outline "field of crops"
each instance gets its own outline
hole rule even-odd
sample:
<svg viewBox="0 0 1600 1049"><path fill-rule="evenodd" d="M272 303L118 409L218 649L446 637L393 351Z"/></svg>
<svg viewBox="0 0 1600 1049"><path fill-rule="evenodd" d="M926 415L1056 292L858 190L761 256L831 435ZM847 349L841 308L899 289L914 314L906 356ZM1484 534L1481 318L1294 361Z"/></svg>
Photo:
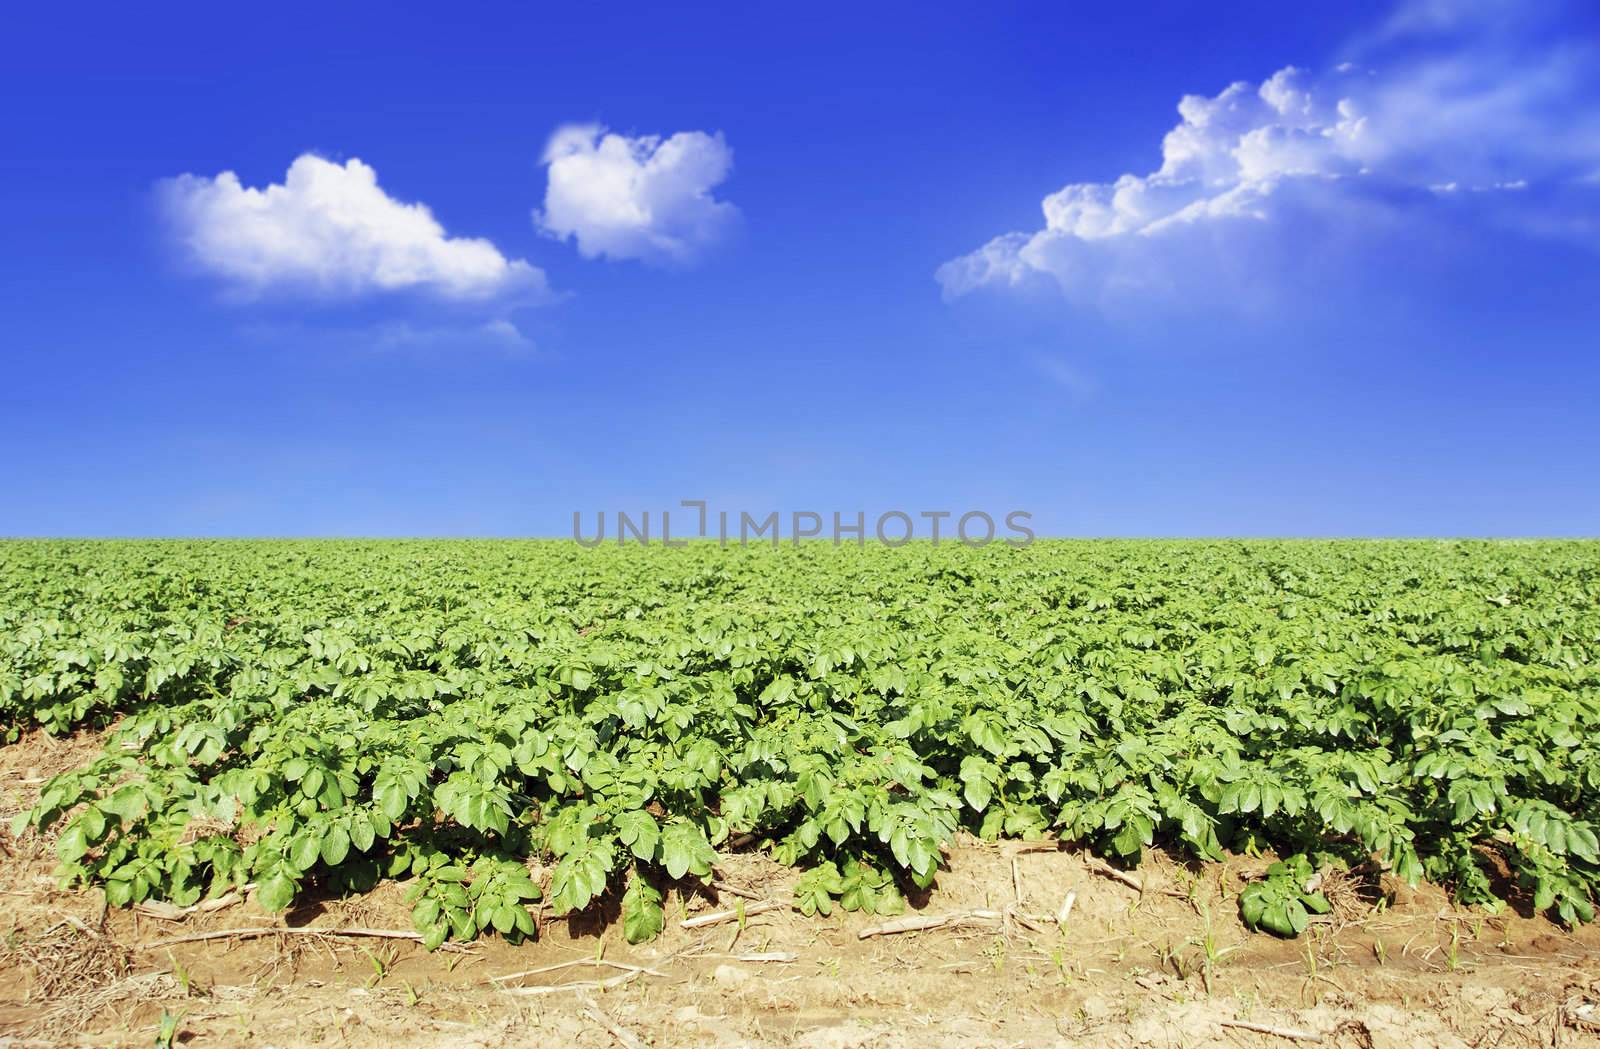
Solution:
<svg viewBox="0 0 1600 1049"><path fill-rule="evenodd" d="M0 732L110 727L102 757L47 784L27 823L57 832L64 877L103 888L116 906L156 898L185 904L253 882L262 905L281 910L302 893L363 890L386 878L405 879L425 942L532 934L532 902L562 914L617 892L627 939L648 940L663 927L662 890L676 879L708 877L719 851L757 848L804 870L794 906L894 912L912 887L937 889L942 847L962 828L985 837L1061 836L1128 866L1155 847L1205 860L1227 851L1270 851L1286 860L1239 897L1244 921L1287 936L1325 905L1309 878L1329 864L1446 884L1463 903L1493 906L1516 894L1566 923L1591 919L1599 882L1600 544L1579 542L1040 542L1028 547L583 548L556 542L50 542L0 543Z"/></svg>

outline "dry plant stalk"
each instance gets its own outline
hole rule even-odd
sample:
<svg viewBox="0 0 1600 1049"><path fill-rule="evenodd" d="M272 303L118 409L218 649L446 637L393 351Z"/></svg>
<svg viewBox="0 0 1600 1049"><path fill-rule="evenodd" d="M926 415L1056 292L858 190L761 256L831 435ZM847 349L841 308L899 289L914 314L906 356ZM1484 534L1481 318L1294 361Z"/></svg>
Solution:
<svg viewBox="0 0 1600 1049"><path fill-rule="evenodd" d="M65 919L52 925L36 937L21 940L0 953L0 959L6 966L19 965L32 972L34 984L29 998L61 999L74 996L112 983L126 976L131 968L132 952L106 934L74 919Z"/></svg>
<svg viewBox="0 0 1600 1049"><path fill-rule="evenodd" d="M1292 1040L1320 1043L1324 1040L1322 1034L1292 1028L1275 1026L1240 1020L1218 1020L1219 1027L1235 1028Z"/></svg>
<svg viewBox="0 0 1600 1049"><path fill-rule="evenodd" d="M740 909L732 909L699 916L681 921L680 927L690 929L713 925L738 919L741 914ZM743 908L741 913L746 917L781 908L786 905L776 901L763 901Z"/></svg>
<svg viewBox="0 0 1600 1049"><path fill-rule="evenodd" d="M616 1041L627 1049L648 1049L645 1043L617 1022L600 1008L598 1004L587 994L582 994L579 999L585 1008L585 1015L606 1029Z"/></svg>

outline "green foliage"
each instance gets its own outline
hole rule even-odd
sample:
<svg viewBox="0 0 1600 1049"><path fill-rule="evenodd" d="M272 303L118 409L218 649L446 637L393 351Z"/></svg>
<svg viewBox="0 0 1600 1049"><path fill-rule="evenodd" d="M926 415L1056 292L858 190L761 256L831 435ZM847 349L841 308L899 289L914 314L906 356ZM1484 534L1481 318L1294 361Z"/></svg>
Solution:
<svg viewBox="0 0 1600 1049"><path fill-rule="evenodd" d="M63 877L103 887L112 903L193 902L254 882L263 906L282 910L307 891L361 891L389 878L408 880L415 924L430 945L487 934L531 936L533 899L560 915L621 891L625 935L646 940L662 927L661 888L672 880L709 877L718 850L744 840L803 870L795 905L806 913L897 911L903 892L935 883L943 850L960 829L988 838L1058 835L1131 865L1154 846L1205 858L1270 849L1290 859L1240 900L1249 923L1289 935L1318 907L1303 855L1441 881L1468 903L1494 905L1505 884L1485 869L1507 870L1540 908L1569 923L1591 919L1600 874L1600 545L1589 542L1085 542L983 547L580 548L543 542L27 543L0 543L0 733L110 728L102 756L49 782L23 824L56 831Z"/></svg>
<svg viewBox="0 0 1600 1049"><path fill-rule="evenodd" d="M861 911L868 914L891 915L901 913L905 908L904 900L890 873L864 861L850 858L842 866L839 883L839 897L841 905L848 911Z"/></svg>
<svg viewBox="0 0 1600 1049"><path fill-rule="evenodd" d="M1264 929L1283 937L1297 936L1307 928L1311 914L1327 914L1331 907L1325 896L1312 888L1315 876L1310 863L1303 854L1270 865L1263 880L1248 884L1240 895L1240 909L1243 920L1250 929Z"/></svg>
<svg viewBox="0 0 1600 1049"><path fill-rule="evenodd" d="M622 899L622 915L625 938L631 943L641 943L655 938L664 927L665 917L661 893L646 881L643 875L636 870L630 877L628 885Z"/></svg>
<svg viewBox="0 0 1600 1049"><path fill-rule="evenodd" d="M844 892L844 881L836 864L828 860L804 872L796 883L796 908L807 916L820 915L826 916L832 913L833 899Z"/></svg>

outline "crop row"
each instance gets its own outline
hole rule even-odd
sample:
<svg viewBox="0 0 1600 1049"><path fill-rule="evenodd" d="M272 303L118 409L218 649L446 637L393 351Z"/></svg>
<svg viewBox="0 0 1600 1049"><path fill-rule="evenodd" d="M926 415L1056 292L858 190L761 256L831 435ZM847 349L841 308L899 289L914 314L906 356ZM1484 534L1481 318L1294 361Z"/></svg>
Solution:
<svg viewBox="0 0 1600 1049"><path fill-rule="evenodd" d="M1131 865L1154 846L1212 859L1227 851L1272 851L1287 860L1240 900L1247 923L1292 935L1324 901L1305 889L1310 871L1330 863L1445 883L1466 903L1498 907L1510 892L1568 922L1591 919L1600 873L1596 827L1600 780L1600 544L1048 542L1012 547L582 549L562 542L28 543L0 544L0 729L109 727L103 756L48 783L28 823L57 831L65 878L103 887L114 905L155 898L186 904L251 882L272 909L311 889L359 892L386 878L408 878L416 925L429 942L532 932L532 900L563 914L619 890L627 938L646 940L662 928L662 889L669 880L708 876L718 851L736 840L803 869L796 906L894 911L905 888L935 883L942 849L960 828L988 838L1058 835Z"/></svg>

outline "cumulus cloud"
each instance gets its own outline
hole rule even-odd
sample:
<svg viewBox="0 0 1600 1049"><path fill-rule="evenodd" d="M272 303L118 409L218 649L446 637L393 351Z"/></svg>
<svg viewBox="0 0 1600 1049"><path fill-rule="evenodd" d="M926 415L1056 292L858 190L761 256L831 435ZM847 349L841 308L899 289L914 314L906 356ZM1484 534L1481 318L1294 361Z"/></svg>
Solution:
<svg viewBox="0 0 1600 1049"><path fill-rule="evenodd" d="M229 170L211 178L187 174L161 182L158 189L163 211L192 263L250 294L283 287L341 296L419 288L452 300L486 299L504 295L541 296L548 290L543 271L522 260L508 258L487 239L450 237L425 204L396 201L379 186L375 169L355 158L341 164L305 153L292 162L283 183L258 189L246 186Z"/></svg>
<svg viewBox="0 0 1600 1049"><path fill-rule="evenodd" d="M1084 304L1105 305L1122 297L1217 292L1222 281L1249 288L1315 248L1324 255L1436 222L1466 221L1520 229L1526 233L1587 235L1600 208L1600 196L1582 190L1584 176L1600 164L1600 111L1595 108L1595 48L1507 30L1507 3L1422 0L1402 7L1370 41L1352 49L1352 59L1320 73L1287 66L1259 83L1236 82L1212 96L1189 95L1177 105L1180 121L1162 140L1160 166L1149 174L1070 184L1042 200L1043 229L1005 234L940 268L936 275L948 299L985 287L1049 286ZM1474 26L1494 29L1472 36Z"/></svg>
<svg viewBox="0 0 1600 1049"><path fill-rule="evenodd" d="M542 158L549 174L543 209L534 212L535 225L555 239L573 238L584 258L636 259L655 264L686 264L695 261L739 220L736 206L714 198L711 191L729 175L733 154L720 133L680 132L664 139L655 135L627 137L594 125L562 127L551 139Z"/></svg>

